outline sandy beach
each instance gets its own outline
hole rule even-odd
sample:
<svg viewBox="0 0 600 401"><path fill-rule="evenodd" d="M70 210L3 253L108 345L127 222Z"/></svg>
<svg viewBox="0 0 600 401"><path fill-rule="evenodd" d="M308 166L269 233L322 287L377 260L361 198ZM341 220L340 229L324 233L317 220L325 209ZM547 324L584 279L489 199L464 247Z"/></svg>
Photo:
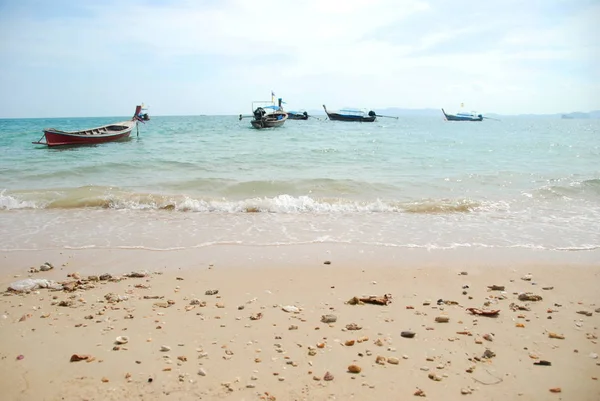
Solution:
<svg viewBox="0 0 600 401"><path fill-rule="evenodd" d="M147 251L101 250L4 252L2 288L28 278L53 280L61 290L41 288L25 293L6 291L1 298L0 384L5 400L213 400L360 400L421 398L435 400L597 400L600 396L598 345L600 302L598 289L600 265L577 263L516 263L490 267L476 262L466 264L418 261L403 264L388 251L375 260L368 251L362 259L349 250L328 253L315 246L293 250L273 248L263 257L248 249L222 248L209 251L155 253ZM29 274L31 266L38 270L47 261L54 268Z"/></svg>

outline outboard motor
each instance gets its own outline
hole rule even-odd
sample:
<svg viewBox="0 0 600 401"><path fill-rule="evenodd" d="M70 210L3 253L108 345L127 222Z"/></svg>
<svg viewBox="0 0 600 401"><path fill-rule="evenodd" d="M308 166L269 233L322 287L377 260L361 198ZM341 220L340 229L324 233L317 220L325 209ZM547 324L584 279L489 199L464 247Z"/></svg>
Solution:
<svg viewBox="0 0 600 401"><path fill-rule="evenodd" d="M303 113L303 115L307 118L308 118L308 114L305 110Z"/></svg>
<svg viewBox="0 0 600 401"><path fill-rule="evenodd" d="M258 107L253 113L256 120L261 120L266 113L264 109L262 107Z"/></svg>
<svg viewBox="0 0 600 401"><path fill-rule="evenodd" d="M368 115L371 117L376 117L376 113L375 112L371 110L371 111L368 112Z"/></svg>

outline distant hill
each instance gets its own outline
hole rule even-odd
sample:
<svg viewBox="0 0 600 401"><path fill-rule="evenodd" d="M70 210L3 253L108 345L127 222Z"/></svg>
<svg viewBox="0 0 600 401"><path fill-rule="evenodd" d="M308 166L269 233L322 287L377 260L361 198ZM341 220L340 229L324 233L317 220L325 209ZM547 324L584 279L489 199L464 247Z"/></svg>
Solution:
<svg viewBox="0 0 600 401"><path fill-rule="evenodd" d="M561 117L563 119L599 119L600 117L600 111L596 110L597 111L592 111L587 113L583 112L574 112L562 114Z"/></svg>

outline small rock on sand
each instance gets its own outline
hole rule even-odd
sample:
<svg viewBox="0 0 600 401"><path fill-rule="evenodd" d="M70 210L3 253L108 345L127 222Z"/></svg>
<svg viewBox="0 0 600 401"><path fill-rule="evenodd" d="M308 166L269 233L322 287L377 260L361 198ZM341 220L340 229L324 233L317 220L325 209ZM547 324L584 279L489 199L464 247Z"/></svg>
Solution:
<svg viewBox="0 0 600 401"><path fill-rule="evenodd" d="M326 323L333 323L337 321L337 316L332 314L328 314L326 315L322 315L321 320L321 322Z"/></svg>

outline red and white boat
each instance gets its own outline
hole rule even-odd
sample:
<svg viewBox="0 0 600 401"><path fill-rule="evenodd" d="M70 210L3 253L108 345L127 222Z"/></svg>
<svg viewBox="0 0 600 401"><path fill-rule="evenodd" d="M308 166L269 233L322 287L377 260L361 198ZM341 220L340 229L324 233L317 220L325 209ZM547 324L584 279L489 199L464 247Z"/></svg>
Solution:
<svg viewBox="0 0 600 401"><path fill-rule="evenodd" d="M137 127L138 122L144 122L150 119L147 113L142 113L142 106L137 105L134 115L131 120L105 125L100 127L87 129L78 131L64 131L53 128L43 129L44 136L38 141L32 143L46 145L50 147L56 146L96 144L121 140L129 137L133 129ZM41 141L45 136L45 142Z"/></svg>

